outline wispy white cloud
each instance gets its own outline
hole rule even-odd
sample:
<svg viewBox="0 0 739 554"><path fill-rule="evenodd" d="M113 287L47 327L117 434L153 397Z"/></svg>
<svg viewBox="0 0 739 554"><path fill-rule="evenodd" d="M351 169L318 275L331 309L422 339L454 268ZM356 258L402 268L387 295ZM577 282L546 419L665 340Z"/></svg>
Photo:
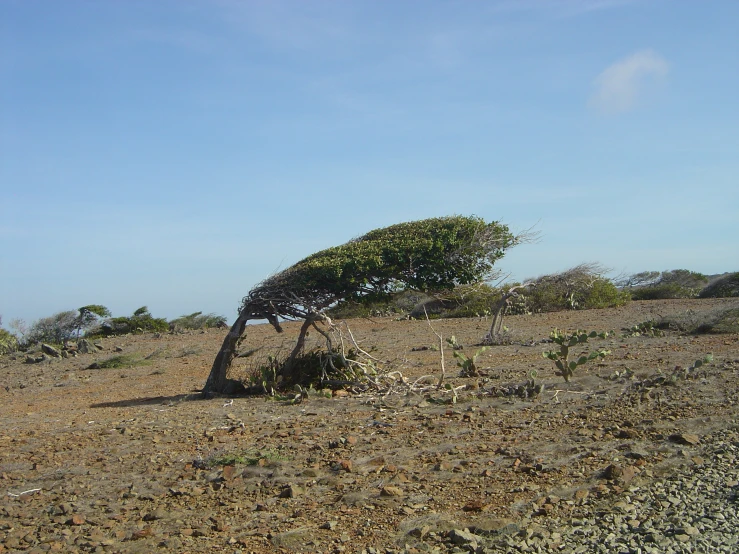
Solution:
<svg viewBox="0 0 739 554"><path fill-rule="evenodd" d="M665 59L657 53L651 50L644 50L635 53L609 66L594 81L595 90L590 98L590 107L605 113L623 113L633 109L654 84L664 79L669 71L669 65Z"/></svg>

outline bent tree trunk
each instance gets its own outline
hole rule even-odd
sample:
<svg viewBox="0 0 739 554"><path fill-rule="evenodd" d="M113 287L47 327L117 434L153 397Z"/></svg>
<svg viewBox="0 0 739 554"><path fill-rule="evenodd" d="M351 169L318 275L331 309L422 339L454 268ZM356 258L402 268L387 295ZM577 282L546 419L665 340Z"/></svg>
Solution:
<svg viewBox="0 0 739 554"><path fill-rule="evenodd" d="M238 387L239 383L233 380L227 379L227 372L237 354L238 344L244 332L246 324L250 318L246 313L241 313L233 325L225 338L221 348L215 359L210 373L202 392L202 397L207 398L210 394L215 393L226 394L234 390Z"/></svg>

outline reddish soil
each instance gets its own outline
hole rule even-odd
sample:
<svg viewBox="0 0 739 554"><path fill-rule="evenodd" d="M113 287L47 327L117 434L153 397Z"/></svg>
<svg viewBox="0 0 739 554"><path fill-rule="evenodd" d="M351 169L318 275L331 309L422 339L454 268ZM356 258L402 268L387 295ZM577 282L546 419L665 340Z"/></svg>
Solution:
<svg viewBox="0 0 739 554"><path fill-rule="evenodd" d="M411 384L425 374L434 378L416 383L415 391L399 382L391 394L343 392L329 399L316 394L298 404L262 397L197 399L226 331L118 337L100 340L100 353L27 365L24 355L0 357L0 552L358 552L447 551L446 530L472 525L495 532L518 524L522 517L537 513L543 526L549 516L576 516L580 500L588 496L617 499L623 488L679 466L700 464L696 453L711 432L737 428L739 389L739 335L687 335L671 330L661 337L623 336L622 329L648 320L691 312L693 318L736 300L637 301L618 309L506 317L513 344L492 347L479 357L482 376L461 378L450 348L445 349L446 383L459 388L455 404L451 392L430 388L440 377L438 340L425 321L349 320L354 337L388 369L399 371ZM541 356L554 345L544 342L553 328L616 331L615 335L585 346L612 350L604 360L577 368L570 383L555 375L552 362ZM297 336L297 324L288 324L282 336L264 324L250 327L243 348L262 347L253 357L239 359L241 373L252 371L271 353L288 351ZM472 355L490 323L485 320L432 320L433 328L445 337L456 336L466 355ZM115 369L85 369L118 354L150 358L145 365ZM514 392L533 375L545 390L533 398L519 398ZM710 352L714 362L692 371L687 368ZM613 463L621 469L603 473Z"/></svg>

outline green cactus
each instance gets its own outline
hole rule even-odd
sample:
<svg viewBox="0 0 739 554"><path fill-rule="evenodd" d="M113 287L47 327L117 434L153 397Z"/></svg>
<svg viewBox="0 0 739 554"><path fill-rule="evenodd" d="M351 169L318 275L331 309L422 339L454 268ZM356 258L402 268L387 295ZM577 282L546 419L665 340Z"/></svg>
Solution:
<svg viewBox="0 0 739 554"><path fill-rule="evenodd" d="M577 330L572 333L563 332L555 328L550 335L550 339L555 343L559 345L559 350L547 351L543 352L543 357L552 360L558 370L558 374L561 374L567 383L573 374L575 368L597 358L603 358L610 353L610 351L601 349L593 352L583 354L576 360L569 361L570 348L587 343L589 339L596 338L605 338L610 334L606 332L600 333L593 331L589 333L587 331Z"/></svg>
<svg viewBox="0 0 739 554"><path fill-rule="evenodd" d="M470 357L468 357L461 352L455 351L453 355L457 360L457 364L461 369L460 375L463 377L473 377L479 375L478 369L476 365L477 359L484 352L490 348L486 346L479 349Z"/></svg>

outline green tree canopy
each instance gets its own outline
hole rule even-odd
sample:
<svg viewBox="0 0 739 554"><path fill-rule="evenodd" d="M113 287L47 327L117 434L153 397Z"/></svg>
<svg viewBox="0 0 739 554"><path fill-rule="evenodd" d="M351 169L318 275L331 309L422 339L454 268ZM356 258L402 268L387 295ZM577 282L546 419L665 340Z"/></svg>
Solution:
<svg viewBox="0 0 739 554"><path fill-rule="evenodd" d="M77 336L79 336L82 329L86 329L94 325L98 320L98 318L103 318L110 317L111 313L109 309L102 305L87 305L78 309L79 314L77 322Z"/></svg>
<svg viewBox="0 0 739 554"><path fill-rule="evenodd" d="M504 255L506 249L516 244L520 239L512 234L506 226L497 222L487 223L479 217L451 216L398 224L372 231L345 244L317 252L259 284L243 299L242 310L251 311L252 318L267 318L275 316L304 318L310 314L324 309L341 300L367 298L377 299L400 289L410 289L427 292L451 289L456 286L480 281L491 276L494 263Z"/></svg>

